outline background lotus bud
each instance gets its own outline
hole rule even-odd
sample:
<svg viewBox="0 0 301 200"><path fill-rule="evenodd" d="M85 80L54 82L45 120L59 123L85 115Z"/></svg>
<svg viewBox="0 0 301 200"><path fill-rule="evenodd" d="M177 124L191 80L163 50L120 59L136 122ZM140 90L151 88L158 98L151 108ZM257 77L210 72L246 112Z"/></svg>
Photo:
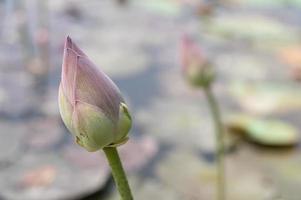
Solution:
<svg viewBox="0 0 301 200"><path fill-rule="evenodd" d="M77 143L89 151L95 151L111 145L119 145L127 139L127 135L131 127L131 118L126 105L117 87L108 76L98 69L83 52L83 51L78 48L76 44L72 42L71 38L67 37L65 43L62 70L61 82L59 88L59 105L60 113L64 123L68 129L75 137Z"/></svg>
<svg viewBox="0 0 301 200"><path fill-rule="evenodd" d="M194 86L201 87L208 87L213 80L214 80L215 74L212 66L203 52L200 48L201 47L197 46L193 40L187 36L184 36L181 41L181 57L182 71L184 75L188 82Z"/></svg>

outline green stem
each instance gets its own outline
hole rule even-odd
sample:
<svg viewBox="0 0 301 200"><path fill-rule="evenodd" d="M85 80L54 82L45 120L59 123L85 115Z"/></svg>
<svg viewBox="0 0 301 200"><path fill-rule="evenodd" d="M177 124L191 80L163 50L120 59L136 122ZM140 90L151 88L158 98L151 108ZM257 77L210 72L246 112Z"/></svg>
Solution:
<svg viewBox="0 0 301 200"><path fill-rule="evenodd" d="M122 166L122 164L116 147L106 147L102 150L104 151L107 158L112 171L112 174L116 184L118 190L120 194L122 200L133 200L133 198L128 182L126 175Z"/></svg>
<svg viewBox="0 0 301 200"><path fill-rule="evenodd" d="M225 150L224 146L224 142L223 127L220 115L218 104L211 90L210 86L204 89L211 111L213 120L215 125L216 139L216 147L217 167L218 176L217 179L217 200L225 200L226 187L225 180L225 173L224 154Z"/></svg>

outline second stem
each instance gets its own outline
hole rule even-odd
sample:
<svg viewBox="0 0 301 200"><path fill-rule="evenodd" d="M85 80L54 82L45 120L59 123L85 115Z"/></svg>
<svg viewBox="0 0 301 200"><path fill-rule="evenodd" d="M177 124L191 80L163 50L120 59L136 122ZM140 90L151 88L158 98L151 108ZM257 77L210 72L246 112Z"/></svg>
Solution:
<svg viewBox="0 0 301 200"><path fill-rule="evenodd" d="M226 187L225 180L225 173L224 152L225 154L224 142L223 125L222 123L219 109L218 104L214 96L210 87L209 85L208 87L204 88L205 93L210 107L213 120L215 126L216 138L216 148L217 168L217 196L217 200L225 200Z"/></svg>

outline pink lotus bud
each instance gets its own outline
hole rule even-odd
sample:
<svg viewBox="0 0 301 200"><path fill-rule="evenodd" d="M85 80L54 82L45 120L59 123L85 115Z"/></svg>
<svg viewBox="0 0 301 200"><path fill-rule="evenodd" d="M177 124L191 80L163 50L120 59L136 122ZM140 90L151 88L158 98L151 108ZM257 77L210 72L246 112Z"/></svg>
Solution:
<svg viewBox="0 0 301 200"><path fill-rule="evenodd" d="M60 113L64 123L68 129L75 137L77 143L89 151L96 151L110 145L117 145L123 142L127 139L127 135L131 127L131 118L125 103L118 88L109 77L97 68L83 52L83 51L78 48L76 44L72 42L71 38L68 36L65 43L62 70L62 75L59 90L59 103Z"/></svg>
<svg viewBox="0 0 301 200"><path fill-rule="evenodd" d="M183 36L182 40L181 41L181 51L180 53L181 57L182 71L184 75L188 82L194 86L201 87L206 87L210 85L214 78L214 72L212 67L207 58L202 51L199 46L197 46L193 40L187 36Z"/></svg>

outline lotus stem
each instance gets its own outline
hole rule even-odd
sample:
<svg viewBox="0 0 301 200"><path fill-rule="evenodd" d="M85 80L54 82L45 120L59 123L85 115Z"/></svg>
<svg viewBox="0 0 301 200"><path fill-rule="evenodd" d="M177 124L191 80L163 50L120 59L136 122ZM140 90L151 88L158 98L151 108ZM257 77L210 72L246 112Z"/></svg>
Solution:
<svg viewBox="0 0 301 200"><path fill-rule="evenodd" d="M211 113L215 127L216 147L217 172L217 200L225 200L226 198L226 193L225 174L225 164L224 159L225 151L224 142L223 125L221 119L219 108L218 104L213 94L210 86L209 86L204 89L206 97L210 107Z"/></svg>
<svg viewBox="0 0 301 200"><path fill-rule="evenodd" d="M104 151L108 161L111 168L112 174L116 185L122 200L133 200L133 198L129 184L124 170L122 164L116 147L106 147L102 149Z"/></svg>

